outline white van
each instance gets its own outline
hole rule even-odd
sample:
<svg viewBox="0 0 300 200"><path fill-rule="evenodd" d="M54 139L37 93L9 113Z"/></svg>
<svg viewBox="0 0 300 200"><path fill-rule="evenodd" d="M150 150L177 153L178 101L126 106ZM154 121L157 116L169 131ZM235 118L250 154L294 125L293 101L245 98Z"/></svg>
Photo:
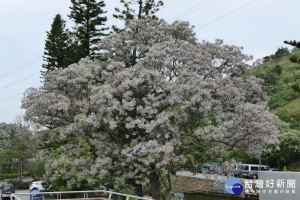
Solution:
<svg viewBox="0 0 300 200"><path fill-rule="evenodd" d="M242 168L241 177L244 178L249 178L256 179L258 178L258 174L259 168L260 166L260 171L269 171L270 167L265 165L249 164L243 164Z"/></svg>

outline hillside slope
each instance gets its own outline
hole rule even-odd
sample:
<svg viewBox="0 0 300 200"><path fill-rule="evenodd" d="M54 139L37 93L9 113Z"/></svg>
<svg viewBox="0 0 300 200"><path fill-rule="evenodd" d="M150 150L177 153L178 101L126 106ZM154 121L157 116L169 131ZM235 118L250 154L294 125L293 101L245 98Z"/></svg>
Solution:
<svg viewBox="0 0 300 200"><path fill-rule="evenodd" d="M296 55L300 55L300 49L291 53L287 53L277 58L264 63L258 67L250 71L247 75L253 75L260 78L264 79L265 82L263 86L263 90L267 93L268 97L270 98L269 105L273 113L279 116L279 118L291 124L291 128L298 129L300 130L300 63L296 61L292 62L290 59L291 57Z"/></svg>

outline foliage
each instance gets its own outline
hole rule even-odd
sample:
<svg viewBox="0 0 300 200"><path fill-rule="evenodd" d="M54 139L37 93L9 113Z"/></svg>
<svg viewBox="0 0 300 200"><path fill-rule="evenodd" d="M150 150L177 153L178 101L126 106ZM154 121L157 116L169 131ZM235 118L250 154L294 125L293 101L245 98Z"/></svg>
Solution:
<svg viewBox="0 0 300 200"><path fill-rule="evenodd" d="M27 91L21 106L26 109L26 118L47 128L44 137L42 157L46 165L46 175L52 182L66 182L68 188L85 188L100 184L109 189L116 189L128 184L135 188L135 194L143 193L150 182L152 197L159 200L162 176L171 172L165 168L171 163L179 164L185 162L185 156L176 153L182 145L189 145L199 149L205 155L212 159L224 156L225 152L237 146L252 149L254 153L258 153L263 145L277 142L277 129L269 123L273 116L268 112L267 99L260 88L261 80L254 77L240 77L251 68L245 63L252 58L241 53L241 48L224 44L221 40L211 43L206 41L198 42L192 29L187 22L176 21L171 25L162 20L131 20L122 32L110 35L103 39L99 47L103 50L104 62L100 63L86 59L65 69L56 70L43 74L47 80L40 90L31 88Z"/></svg>
<svg viewBox="0 0 300 200"><path fill-rule="evenodd" d="M0 130L1 134L0 136L1 140L0 153L0 167L1 173L17 173L21 163L26 163L28 158L30 158L32 154L32 150L29 146L30 136L31 138L31 133L27 127L23 127L22 125L1 123L0 126Z"/></svg>
<svg viewBox="0 0 300 200"><path fill-rule="evenodd" d="M70 64L72 63L72 60L70 60L68 55L70 50L70 34L66 27L65 21L62 18L60 14L57 14L54 19L52 24L50 32L47 32L47 39L45 44L44 61L47 63L42 65L42 67L46 69L46 71L51 71L60 68L65 68Z"/></svg>
<svg viewBox="0 0 300 200"><path fill-rule="evenodd" d="M300 160L296 161L295 161L290 164L286 167L287 170L285 171L289 170L288 171L300 172Z"/></svg>
<svg viewBox="0 0 300 200"><path fill-rule="evenodd" d="M269 105L271 109L277 108L281 106L285 105L289 102L297 97L298 92L294 92L296 91L292 89L294 88L284 86L286 87L283 87L278 91L274 94L269 96L270 98Z"/></svg>
<svg viewBox="0 0 300 200"><path fill-rule="evenodd" d="M9 179L18 178L19 174L0 174L0 180L7 179ZM28 172L23 172L23 176L28 176L31 174Z"/></svg>
<svg viewBox="0 0 300 200"><path fill-rule="evenodd" d="M32 182L20 182L16 180L9 180L8 183L13 184L16 190L17 189L28 189L31 183Z"/></svg>
<svg viewBox="0 0 300 200"><path fill-rule="evenodd" d="M287 44L291 45L295 47L300 48L300 42L298 42L295 40L291 41L293 40L289 41L285 40L284 43Z"/></svg>
<svg viewBox="0 0 300 200"><path fill-rule="evenodd" d="M1 160L0 164L2 172L3 173L8 173L17 172L20 166L20 164L26 162L31 156L31 154L29 152L28 146L26 143L17 141L18 140L12 140L9 148L3 150L0 155Z"/></svg>
<svg viewBox="0 0 300 200"><path fill-rule="evenodd" d="M14 124L0 123L0 153L5 149L10 147L11 143L10 142L17 139L21 141L28 141L29 135L30 134L28 129L16 124Z"/></svg>
<svg viewBox="0 0 300 200"><path fill-rule="evenodd" d="M275 111L273 112L277 114L281 113L279 117L287 122L291 123L292 128L298 127L296 119L297 117L289 115L298 115L292 110L297 110L299 114L300 107L296 105L296 101L294 104L293 102L300 97L300 65L289 60L291 53L284 55L280 58L275 60L271 60L262 64L258 67L248 72L248 76L253 75L264 80L263 91L266 92L270 100L269 99L268 106ZM299 50L293 52L293 54L299 54ZM286 106L289 107L293 106L293 109L287 109ZM280 109L286 109L286 112L280 111Z"/></svg>
<svg viewBox="0 0 300 200"><path fill-rule="evenodd" d="M236 162L247 163L256 163L257 161L257 157L256 157L242 148L239 148L235 147L230 151L226 152L226 160L233 160L233 158Z"/></svg>
<svg viewBox="0 0 300 200"><path fill-rule="evenodd" d="M300 131L300 113L290 113L284 108L280 108L276 113L276 115L278 115L280 119L286 121L284 122L289 122L291 124L291 128L295 129L299 129Z"/></svg>
<svg viewBox="0 0 300 200"><path fill-rule="evenodd" d="M297 53L292 53L290 57L290 61L294 62L295 63L300 63L300 56L299 52Z"/></svg>
<svg viewBox="0 0 300 200"><path fill-rule="evenodd" d="M41 179L45 173L45 165L43 161L39 160L33 160L35 161L30 161L26 166L26 168L34 179L37 180L41 180Z"/></svg>
<svg viewBox="0 0 300 200"><path fill-rule="evenodd" d="M278 137L280 142L279 144L267 146L265 147L262 155L262 159L268 164L271 166L281 168L290 164L294 162L296 157L297 159L300 155L300 132L299 130L295 130L290 128L290 125L283 121L279 120L274 120L273 122L280 131L280 133Z"/></svg>
<svg viewBox="0 0 300 200"><path fill-rule="evenodd" d="M136 19L148 19L146 18L158 19L158 18L155 14L158 10L159 12L159 7L163 6L163 1L161 0L120 0L124 7L124 10L120 10L119 8L115 8L116 14L113 15L114 18L122 20L126 22L126 24L129 20ZM113 25L113 29L117 32L121 31L122 30ZM135 6L136 8L137 6L137 12L136 10Z"/></svg>
<svg viewBox="0 0 300 200"><path fill-rule="evenodd" d="M276 53L269 56L266 56L263 58L263 62L267 62L271 60L283 58L282 57L287 55L291 52L290 51L288 48L280 47L282 48L278 48L276 52L274 52Z"/></svg>
<svg viewBox="0 0 300 200"><path fill-rule="evenodd" d="M105 35L104 31L108 29L104 27L106 21L108 17L102 16L107 12L102 9L106 6L105 5L104 1L90 0L89 1L83 0L71 0L72 6L70 7L71 11L70 15L68 15L70 19L74 21L76 25L74 29L74 33L78 42L77 51L79 51L79 55L78 60L87 56L90 56L91 58L95 58L99 56L99 52L97 48L97 44L101 41L101 37Z"/></svg>

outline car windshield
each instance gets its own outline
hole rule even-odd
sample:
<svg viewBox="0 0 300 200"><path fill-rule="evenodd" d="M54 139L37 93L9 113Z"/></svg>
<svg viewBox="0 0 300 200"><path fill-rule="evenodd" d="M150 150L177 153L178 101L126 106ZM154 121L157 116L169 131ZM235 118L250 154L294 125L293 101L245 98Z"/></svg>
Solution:
<svg viewBox="0 0 300 200"><path fill-rule="evenodd" d="M240 169L243 169L243 165L240 165L236 168Z"/></svg>
<svg viewBox="0 0 300 200"><path fill-rule="evenodd" d="M13 188L10 186L5 186L2 188L2 192L6 193L13 192Z"/></svg>

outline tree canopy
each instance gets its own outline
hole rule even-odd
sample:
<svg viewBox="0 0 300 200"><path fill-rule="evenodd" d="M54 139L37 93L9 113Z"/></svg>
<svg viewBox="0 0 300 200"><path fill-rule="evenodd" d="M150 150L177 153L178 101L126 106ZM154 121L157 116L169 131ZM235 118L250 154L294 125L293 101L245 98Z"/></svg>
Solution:
<svg viewBox="0 0 300 200"><path fill-rule="evenodd" d="M177 153L181 145L192 145L213 159L223 156L226 151L236 147L253 150L258 153L263 145L276 143L278 131L269 121L274 117L268 112L267 99L260 87L261 79L253 77L242 77L251 67L246 63L252 58L242 53L241 48L224 44L222 40L211 43L206 41L198 42L191 26L186 22L176 21L171 25L162 20L143 19L130 21L122 32L109 35L102 40L99 46L103 51L103 63L84 59L70 67L43 74L47 80L40 90L31 88L27 90L22 106L26 111L26 118L49 129L44 132L43 153L47 170L46 175L53 181L67 181L69 188L83 188L89 185L95 186L100 184L108 188L113 189L129 184L136 188L136 193L141 194L146 184L151 184L151 194L154 199L160 199L160 181L170 163L185 163L185 156Z"/></svg>
<svg viewBox="0 0 300 200"><path fill-rule="evenodd" d="M78 60L87 56L90 56L91 58L95 58L99 56L99 52L97 46L101 39L101 37L105 35L104 31L108 29L104 27L107 20L107 17L103 15L107 12L102 9L106 6L105 5L104 1L90 0L71 0L72 6L70 7L71 11L70 15L68 15L70 19L74 21L76 25L74 28L74 33L78 42L78 50L79 56Z"/></svg>
<svg viewBox="0 0 300 200"><path fill-rule="evenodd" d="M51 26L51 30L47 33L47 39L45 45L45 50L43 58L46 63L41 66L47 70L45 71L51 71L60 68L64 68L73 62L69 58L69 54L70 48L69 50L70 44L70 34L66 27L65 21L64 21L59 13L55 17Z"/></svg>
<svg viewBox="0 0 300 200"><path fill-rule="evenodd" d="M112 14L114 18L119 19L125 21L127 24L129 20L136 19L148 19L146 18L158 19L158 17L154 14L159 10L162 5L163 7L163 1L159 0L120 0L120 1L123 5L124 9L122 10L119 8L115 8L116 14ZM113 25L113 29L117 32L122 30Z"/></svg>
<svg viewBox="0 0 300 200"><path fill-rule="evenodd" d="M295 40L291 41L293 40L288 41L286 40L283 42L286 44L288 44L297 48L300 48L300 42L298 42Z"/></svg>

